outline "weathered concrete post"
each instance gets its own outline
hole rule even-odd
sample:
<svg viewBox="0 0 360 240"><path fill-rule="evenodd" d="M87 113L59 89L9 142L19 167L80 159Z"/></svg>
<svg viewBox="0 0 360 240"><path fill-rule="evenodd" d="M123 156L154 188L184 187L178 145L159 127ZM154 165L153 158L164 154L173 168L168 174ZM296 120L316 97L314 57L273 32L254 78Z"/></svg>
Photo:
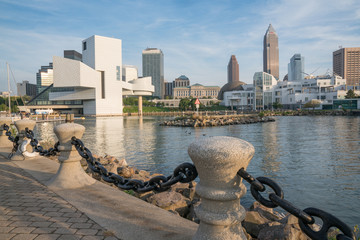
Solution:
<svg viewBox="0 0 360 240"><path fill-rule="evenodd" d="M36 122L32 120L27 119L23 119L21 120L15 121L15 125L17 129L19 138L19 142L18 140L19 146L17 151L11 158L11 160L26 160L30 158L31 154L27 155L23 153L27 152L32 153L33 149L31 145L29 144L30 140L26 137L25 129L28 128L29 130L33 130L36 124ZM33 154L36 155L38 154Z"/></svg>
<svg viewBox="0 0 360 240"><path fill-rule="evenodd" d="M74 136L80 140L85 130L85 127L79 124L71 123L65 123L59 125L54 128L54 132L59 140L60 144L58 148L60 152L58 159L60 163L60 166L56 174L47 184L48 188L59 189L70 189L77 188L93 184L96 180L87 175L84 171L80 163L81 157L74 146L71 143L71 138Z"/></svg>
<svg viewBox="0 0 360 240"><path fill-rule="evenodd" d="M6 136L6 130L4 130L3 126L5 123L9 127L12 121L11 118L1 117L0 120L0 147L12 147L13 145L13 144L8 138L8 136Z"/></svg>
<svg viewBox="0 0 360 240"><path fill-rule="evenodd" d="M249 143L240 139L231 137L210 137L195 141L189 146L188 151L189 155L194 163L198 172L200 180L196 187L196 192L201 198L201 203L195 212L200 220L200 224L193 240L232 240L247 239L242 229L241 221L245 218L245 210L240 204L240 198L246 193L246 189L237 173L242 168L246 169L254 153L254 147Z"/></svg>

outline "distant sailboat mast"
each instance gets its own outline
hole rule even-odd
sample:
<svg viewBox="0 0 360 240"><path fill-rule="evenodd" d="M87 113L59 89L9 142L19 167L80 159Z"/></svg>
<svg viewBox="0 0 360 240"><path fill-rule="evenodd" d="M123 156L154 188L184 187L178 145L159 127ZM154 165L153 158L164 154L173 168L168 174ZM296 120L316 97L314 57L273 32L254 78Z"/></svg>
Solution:
<svg viewBox="0 0 360 240"><path fill-rule="evenodd" d="M11 116L11 101L10 92L10 88L9 73L9 67L8 63L6 63L7 65L7 72L8 88L8 97L9 113L10 118Z"/></svg>

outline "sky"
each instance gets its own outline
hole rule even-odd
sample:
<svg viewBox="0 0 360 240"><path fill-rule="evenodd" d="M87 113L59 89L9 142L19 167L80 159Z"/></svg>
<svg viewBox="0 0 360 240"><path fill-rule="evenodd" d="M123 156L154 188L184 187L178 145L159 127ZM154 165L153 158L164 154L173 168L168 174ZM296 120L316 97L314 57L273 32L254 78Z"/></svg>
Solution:
<svg viewBox="0 0 360 240"><path fill-rule="evenodd" d="M8 91L7 82L6 61L10 66L10 75L12 90L16 94L15 82L27 80L31 83L36 83L36 73L42 65L48 65L53 56L63 56L63 50L76 50L81 53L81 41L93 35L98 35L122 39L122 52L123 64L137 66L140 77L142 73L142 51L148 47L161 49L164 54L165 81L172 81L181 75L186 75L192 84L198 83L208 86L223 86L227 81L227 65L232 55L236 55L239 64L240 80L246 83L252 83L254 73L263 70L263 37L270 23L274 26L279 38L280 80L287 74L287 65L294 54L299 52L305 59L305 72L309 74L321 75L332 71L332 53L340 47L360 47L360 0L223 0L219 1L213 0L78 0L0 0L0 91Z"/></svg>

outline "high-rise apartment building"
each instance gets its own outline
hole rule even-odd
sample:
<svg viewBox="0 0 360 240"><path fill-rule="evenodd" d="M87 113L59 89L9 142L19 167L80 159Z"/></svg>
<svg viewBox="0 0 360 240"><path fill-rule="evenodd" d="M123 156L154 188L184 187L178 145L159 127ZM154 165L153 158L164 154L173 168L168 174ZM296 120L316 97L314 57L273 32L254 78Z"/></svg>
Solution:
<svg viewBox="0 0 360 240"><path fill-rule="evenodd" d="M288 65L288 81L300 81L304 79L304 57L301 56L301 54L294 54L292 58L291 57L290 62Z"/></svg>
<svg viewBox="0 0 360 240"><path fill-rule="evenodd" d="M228 75L227 73L228 79L228 83L235 82L235 81L239 81L239 65L235 56L236 55L232 55L231 57L227 69L228 67Z"/></svg>
<svg viewBox="0 0 360 240"><path fill-rule="evenodd" d="M36 96L37 86L34 84L29 83L29 81L24 81L21 83L17 83L17 92L18 96L24 96L26 95L32 97Z"/></svg>
<svg viewBox="0 0 360 240"><path fill-rule="evenodd" d="M333 72L338 75L345 79L346 79L346 84L349 86L354 86L359 89L360 83L360 47L355 47L353 48L342 48L338 50L333 52Z"/></svg>
<svg viewBox="0 0 360 240"><path fill-rule="evenodd" d="M278 36L275 30L271 24L270 24L264 36L263 57L263 71L272 75L277 79L279 79L279 55L278 40Z"/></svg>
<svg viewBox="0 0 360 240"><path fill-rule="evenodd" d="M36 72L37 86L37 94L38 94L53 83L53 63L49 63L49 66L41 66L41 70L40 68L37 74Z"/></svg>
<svg viewBox="0 0 360 240"><path fill-rule="evenodd" d="M163 99L165 91L164 76L164 57L163 53L160 49L152 48L148 48L142 51L142 66L143 72L142 72L144 77L151 76L152 78L152 84L155 88L155 92L152 95Z"/></svg>

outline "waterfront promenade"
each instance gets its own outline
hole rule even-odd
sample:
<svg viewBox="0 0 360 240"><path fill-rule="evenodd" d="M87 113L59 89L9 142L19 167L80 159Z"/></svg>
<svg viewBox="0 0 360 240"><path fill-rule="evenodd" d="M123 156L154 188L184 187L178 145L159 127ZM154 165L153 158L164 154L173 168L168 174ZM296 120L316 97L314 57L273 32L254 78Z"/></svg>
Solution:
<svg viewBox="0 0 360 240"><path fill-rule="evenodd" d="M44 157L23 161L10 161L5 157L10 152L9 148L0 148L0 240L11 239L67 239L104 239L108 240L119 239L129 240L134 239L191 239L197 228L196 224L133 197L119 190L98 182L90 186L74 189L50 190L45 184L58 170L59 164Z"/></svg>

